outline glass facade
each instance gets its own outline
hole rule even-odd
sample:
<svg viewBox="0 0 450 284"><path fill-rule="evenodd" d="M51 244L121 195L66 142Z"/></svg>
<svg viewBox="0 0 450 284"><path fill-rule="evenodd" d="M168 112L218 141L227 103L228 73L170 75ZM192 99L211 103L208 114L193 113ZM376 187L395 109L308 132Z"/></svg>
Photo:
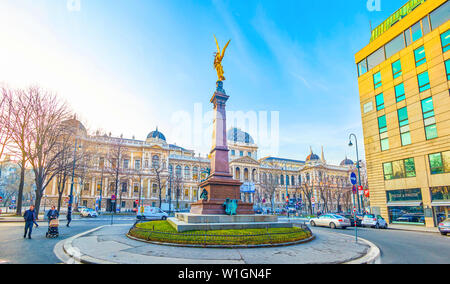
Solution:
<svg viewBox="0 0 450 284"><path fill-rule="evenodd" d="M434 187L430 188L431 195L433 203L434 202L450 202L450 186L441 186L437 187Z"/></svg>
<svg viewBox="0 0 450 284"><path fill-rule="evenodd" d="M414 51L416 67L417 67L425 63L426 63L426 58L424 46L422 46L414 50Z"/></svg>
<svg viewBox="0 0 450 284"><path fill-rule="evenodd" d="M424 211L423 206L388 206L389 215L389 219L391 223L398 224L408 224L425 225Z"/></svg>
<svg viewBox="0 0 450 284"><path fill-rule="evenodd" d="M374 87L376 89L382 86L381 78L381 74L382 73L378 72L373 75Z"/></svg>
<svg viewBox="0 0 450 284"><path fill-rule="evenodd" d="M444 53L449 50L450 50L450 30L447 31L441 35L441 40L442 48Z"/></svg>
<svg viewBox="0 0 450 284"><path fill-rule="evenodd" d="M376 103L377 111L384 109L384 98L383 94L380 94L376 96Z"/></svg>
<svg viewBox="0 0 450 284"><path fill-rule="evenodd" d="M434 29L445 23L450 17L450 2L448 1L442 5L431 13L430 12L431 28Z"/></svg>
<svg viewBox="0 0 450 284"><path fill-rule="evenodd" d="M386 51L386 57L389 58L393 55L395 54L406 47L405 45L405 41L403 33L402 34L398 36L388 43L387 43L385 47Z"/></svg>
<svg viewBox="0 0 450 284"><path fill-rule="evenodd" d="M401 76L402 76L402 72L401 61L399 60L395 61L397 62L392 63L393 78L395 79Z"/></svg>
<svg viewBox="0 0 450 284"><path fill-rule="evenodd" d="M430 83L429 78L428 71L422 73L417 76L418 77L419 91L422 92L427 90L430 89Z"/></svg>
<svg viewBox="0 0 450 284"><path fill-rule="evenodd" d="M431 174L433 175L437 174L450 173L450 151L445 151L447 152L436 153L428 155L429 159L430 169Z"/></svg>
<svg viewBox="0 0 450 284"><path fill-rule="evenodd" d="M433 139L438 137L436 123L434 109L432 98L433 97L429 97L429 98L422 100L421 104L422 106L423 116L425 129L426 139L428 140Z"/></svg>
<svg viewBox="0 0 450 284"><path fill-rule="evenodd" d="M399 102L405 100L405 94L404 83L402 83L396 86L395 87L396 102L398 103Z"/></svg>
<svg viewBox="0 0 450 284"><path fill-rule="evenodd" d="M405 107L398 110L398 116L400 131L402 146L410 145L411 144L411 140L408 115L407 108L408 107Z"/></svg>
<svg viewBox="0 0 450 284"><path fill-rule="evenodd" d="M383 166L384 176L385 180L390 180L395 179L406 178L415 177L416 175L414 158L407 158L409 159L400 160L392 162L384 163Z"/></svg>

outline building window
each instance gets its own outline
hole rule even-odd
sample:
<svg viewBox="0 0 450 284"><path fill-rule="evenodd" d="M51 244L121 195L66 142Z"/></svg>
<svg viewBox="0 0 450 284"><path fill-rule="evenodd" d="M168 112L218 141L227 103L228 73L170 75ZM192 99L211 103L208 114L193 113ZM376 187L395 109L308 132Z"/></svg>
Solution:
<svg viewBox="0 0 450 284"><path fill-rule="evenodd" d="M428 140L433 139L438 137L437 131L436 124L434 109L432 98L433 97L429 97L429 98L422 100L421 104L422 104L423 117L424 121L426 138Z"/></svg>
<svg viewBox="0 0 450 284"><path fill-rule="evenodd" d="M450 81L450 59L446 61L445 60L445 65L447 77L447 80Z"/></svg>
<svg viewBox="0 0 450 284"><path fill-rule="evenodd" d="M136 170L140 170L141 166L141 161L139 160L135 160L135 168Z"/></svg>
<svg viewBox="0 0 450 284"><path fill-rule="evenodd" d="M152 184L152 195L156 195L158 193L158 189L157 184Z"/></svg>
<svg viewBox="0 0 450 284"><path fill-rule="evenodd" d="M437 174L450 173L450 151L445 152L432 154L429 155L430 170L432 175Z"/></svg>
<svg viewBox="0 0 450 284"><path fill-rule="evenodd" d="M419 39L423 36L421 25L421 22L418 22L411 27L412 39L413 42Z"/></svg>
<svg viewBox="0 0 450 284"><path fill-rule="evenodd" d="M384 97L382 93L376 96L376 101L377 111L384 109Z"/></svg>
<svg viewBox="0 0 450 284"><path fill-rule="evenodd" d="M428 15L427 16L423 18L421 22L422 22L422 26L423 32L424 35L428 34L431 30L431 28Z"/></svg>
<svg viewBox="0 0 450 284"><path fill-rule="evenodd" d="M176 167L176 177L181 178L182 176L182 170L180 165L179 165L177 166Z"/></svg>
<svg viewBox="0 0 450 284"><path fill-rule="evenodd" d="M386 60L384 48L383 46L376 51L367 57L367 59L368 69L370 70L380 64L384 61Z"/></svg>
<svg viewBox="0 0 450 284"><path fill-rule="evenodd" d="M250 152L248 152L248 157L251 157L252 155L252 153Z"/></svg>
<svg viewBox="0 0 450 284"><path fill-rule="evenodd" d="M123 183L122 184L122 192L127 192L127 183L125 182Z"/></svg>
<svg viewBox="0 0 450 284"><path fill-rule="evenodd" d="M450 50L450 30L447 31L441 35L441 41L443 53L444 53L449 50Z"/></svg>
<svg viewBox="0 0 450 284"><path fill-rule="evenodd" d="M152 166L154 169L158 169L159 167L160 160L158 155L154 155L153 157L152 155Z"/></svg>
<svg viewBox="0 0 450 284"><path fill-rule="evenodd" d="M281 183L281 185L284 185L284 175L281 175L280 179Z"/></svg>
<svg viewBox="0 0 450 284"><path fill-rule="evenodd" d="M231 150L231 155L234 156L235 156L235 150Z"/></svg>
<svg viewBox="0 0 450 284"><path fill-rule="evenodd" d="M408 158L410 159L406 159L392 162L384 163L383 166L384 175L384 179L387 180L406 178L415 177L416 175L414 158Z"/></svg>
<svg viewBox="0 0 450 284"><path fill-rule="evenodd" d="M404 83L402 83L396 86L395 87L396 102L398 103L399 102L405 100L405 94Z"/></svg>
<svg viewBox="0 0 450 284"><path fill-rule="evenodd" d="M90 186L90 184L89 183L85 183L84 185L84 189L83 187L84 191L88 191Z"/></svg>
<svg viewBox="0 0 450 284"><path fill-rule="evenodd" d="M406 45L407 46L411 45L412 41L411 36L411 31L412 30L408 29L404 32Z"/></svg>
<svg viewBox="0 0 450 284"><path fill-rule="evenodd" d="M429 78L428 71L426 71L418 75L419 92L423 92L429 89L430 89L430 83Z"/></svg>
<svg viewBox="0 0 450 284"><path fill-rule="evenodd" d="M125 159L123 163L123 165L124 169L128 169L129 165L129 160L127 159Z"/></svg>
<svg viewBox="0 0 450 284"><path fill-rule="evenodd" d="M432 201L450 201L450 186L440 186L438 187L434 187L430 188L432 199Z"/></svg>
<svg viewBox="0 0 450 284"><path fill-rule="evenodd" d="M386 53L386 57L389 58L401 50L405 48L405 39L403 34L401 34L385 45Z"/></svg>
<svg viewBox="0 0 450 284"><path fill-rule="evenodd" d="M193 180L198 180L199 175L198 174L198 169L199 168L195 167L193 169Z"/></svg>
<svg viewBox="0 0 450 284"><path fill-rule="evenodd" d="M97 183L97 191L101 191L102 187L102 185L99 181L99 183Z"/></svg>
<svg viewBox="0 0 450 284"><path fill-rule="evenodd" d="M393 78L395 79L401 76L402 76L402 72L401 61L399 60L395 61L397 62L392 63Z"/></svg>
<svg viewBox="0 0 450 284"><path fill-rule="evenodd" d="M378 123L380 136L381 150L384 151L389 149L389 140L387 136L387 128L386 117L385 115L378 118Z"/></svg>
<svg viewBox="0 0 450 284"><path fill-rule="evenodd" d="M410 145L411 143L410 131L409 124L408 116L407 107L405 107L398 110L398 115L400 131L402 146Z"/></svg>
<svg viewBox="0 0 450 284"><path fill-rule="evenodd" d="M414 50L414 51L416 67L420 66L425 63L426 63L426 58L424 46L422 46Z"/></svg>
<svg viewBox="0 0 450 284"><path fill-rule="evenodd" d="M382 73L378 72L377 73L373 75L374 87L376 89L382 86L381 78L381 74Z"/></svg>
<svg viewBox="0 0 450 284"><path fill-rule="evenodd" d="M243 157L244 156L244 152L242 151L240 151L240 156Z"/></svg>
<svg viewBox="0 0 450 284"><path fill-rule="evenodd" d="M363 74L367 73L368 70L367 65L367 61L365 58L364 60L359 63L358 62L357 69L358 67L358 72L359 76L363 75Z"/></svg>
<svg viewBox="0 0 450 284"><path fill-rule="evenodd" d="M134 184L134 193L139 193L139 184Z"/></svg>

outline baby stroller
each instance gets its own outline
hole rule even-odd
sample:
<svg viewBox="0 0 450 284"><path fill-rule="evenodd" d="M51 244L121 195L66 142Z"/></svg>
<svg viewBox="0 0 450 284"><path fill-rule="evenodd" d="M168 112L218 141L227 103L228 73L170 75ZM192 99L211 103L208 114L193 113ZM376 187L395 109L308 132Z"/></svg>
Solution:
<svg viewBox="0 0 450 284"><path fill-rule="evenodd" d="M49 223L48 232L46 233L46 237L49 238L57 238L59 235L59 231L58 229L59 223L58 219L51 219Z"/></svg>

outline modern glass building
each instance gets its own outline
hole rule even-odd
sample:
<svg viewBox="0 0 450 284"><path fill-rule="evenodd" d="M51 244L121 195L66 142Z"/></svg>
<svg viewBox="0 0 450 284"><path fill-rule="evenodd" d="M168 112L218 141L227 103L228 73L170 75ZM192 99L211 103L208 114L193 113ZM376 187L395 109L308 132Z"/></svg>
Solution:
<svg viewBox="0 0 450 284"><path fill-rule="evenodd" d="M392 223L435 227L442 219L450 217L450 73L450 2L445 0L411 0L372 31L370 43L355 55L358 73L358 78L369 186L373 213L381 215Z"/></svg>

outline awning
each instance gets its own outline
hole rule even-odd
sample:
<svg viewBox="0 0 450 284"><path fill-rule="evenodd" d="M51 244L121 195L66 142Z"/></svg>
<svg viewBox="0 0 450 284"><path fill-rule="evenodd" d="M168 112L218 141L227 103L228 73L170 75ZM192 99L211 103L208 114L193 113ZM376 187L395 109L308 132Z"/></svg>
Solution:
<svg viewBox="0 0 450 284"><path fill-rule="evenodd" d="M419 207L423 205L424 204L420 201L405 201L403 202L391 202L387 203L387 206L390 207L404 207L404 206Z"/></svg>

